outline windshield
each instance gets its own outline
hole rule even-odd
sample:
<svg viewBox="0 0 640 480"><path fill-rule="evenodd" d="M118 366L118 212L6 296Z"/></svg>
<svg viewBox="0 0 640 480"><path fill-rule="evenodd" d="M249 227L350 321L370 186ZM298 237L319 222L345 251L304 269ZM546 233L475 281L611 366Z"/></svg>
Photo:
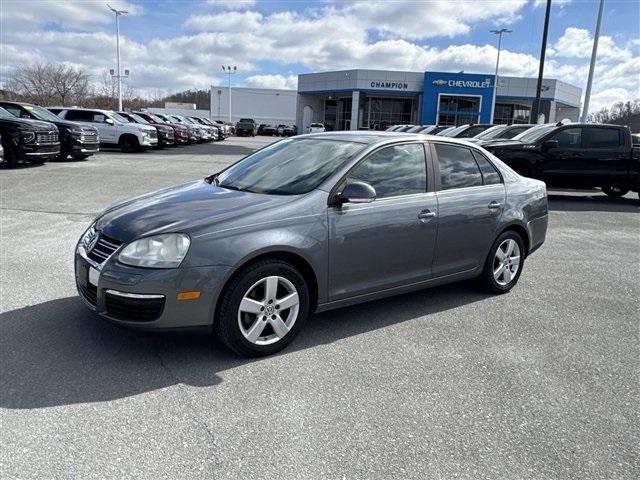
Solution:
<svg viewBox="0 0 640 480"><path fill-rule="evenodd" d="M472 138L477 139L488 139L495 138L505 131L509 127L505 125L497 125L489 128Z"/></svg>
<svg viewBox="0 0 640 480"><path fill-rule="evenodd" d="M131 113L132 114L129 114L136 122L149 125L149 122L145 119L139 115Z"/></svg>
<svg viewBox="0 0 640 480"><path fill-rule="evenodd" d="M454 136L468 127L468 125L464 125L453 128L453 129L441 132L442 137L443 136L452 137Z"/></svg>
<svg viewBox="0 0 640 480"><path fill-rule="evenodd" d="M514 137L513 139L525 143L532 143L554 130L558 127L554 124L555 125L546 125L542 126L534 127Z"/></svg>
<svg viewBox="0 0 640 480"><path fill-rule="evenodd" d="M219 174L218 181L221 187L258 193L282 195L293 195L306 193L312 190L366 147L366 144L313 138L283 140L271 145L246 157Z"/></svg>
<svg viewBox="0 0 640 480"><path fill-rule="evenodd" d="M313 123L309 126L316 128L323 128L323 124L317 123Z"/></svg>
<svg viewBox="0 0 640 480"><path fill-rule="evenodd" d="M109 112L108 115L109 116L113 119L121 123L127 124L125 123L130 123L128 119L114 112Z"/></svg>
<svg viewBox="0 0 640 480"><path fill-rule="evenodd" d="M1 107L0 108L0 118L15 119L15 116L13 115L5 109Z"/></svg>
<svg viewBox="0 0 640 480"><path fill-rule="evenodd" d="M40 120L47 121L60 121L60 117L55 115L48 110L42 107L38 106L22 106L27 110L35 117Z"/></svg>

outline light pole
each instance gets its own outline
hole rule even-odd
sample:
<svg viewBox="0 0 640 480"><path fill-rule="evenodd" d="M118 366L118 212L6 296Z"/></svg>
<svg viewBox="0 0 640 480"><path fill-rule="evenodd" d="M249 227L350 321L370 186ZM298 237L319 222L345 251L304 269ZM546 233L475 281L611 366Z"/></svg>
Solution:
<svg viewBox="0 0 640 480"><path fill-rule="evenodd" d="M581 122L586 122L589 108L590 99L593 77L597 53L600 31L602 16L604 5L604 0L600 0L599 8L594 36L590 66L585 94L585 98L582 115Z"/></svg>
<svg viewBox="0 0 640 480"><path fill-rule="evenodd" d="M121 81L120 58L119 35L119 16L129 13L125 10L117 10L107 4L108 8L115 14L116 26L117 41L116 45L117 55L117 76L116 74L118 85L118 111L122 111L122 104Z"/></svg>
<svg viewBox="0 0 640 480"><path fill-rule="evenodd" d="M493 124L494 123L494 119L496 100L498 84L498 75L500 58L501 46L502 35L506 33L511 33L512 31L505 28L503 28L496 30L491 30L491 33L498 35L497 54L496 64L494 77L494 81L493 96L491 110L490 123Z"/></svg>
<svg viewBox="0 0 640 480"><path fill-rule="evenodd" d="M231 123L232 119L231 108L231 75L236 73L237 71L237 66L226 66L226 68L223 64L222 68L224 72L228 75L228 85L229 107L229 122Z"/></svg>

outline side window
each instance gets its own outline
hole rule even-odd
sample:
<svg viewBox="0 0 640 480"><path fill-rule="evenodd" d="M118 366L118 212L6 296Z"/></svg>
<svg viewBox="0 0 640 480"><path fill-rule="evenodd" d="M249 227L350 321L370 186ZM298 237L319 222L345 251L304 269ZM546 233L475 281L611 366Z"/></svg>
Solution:
<svg viewBox="0 0 640 480"><path fill-rule="evenodd" d="M582 128L566 128L552 135L548 140L557 140L560 148L580 148L582 144Z"/></svg>
<svg viewBox="0 0 640 480"><path fill-rule="evenodd" d="M470 149L453 145L435 143L435 147L438 158L438 162L440 171L441 189L444 190L477 186L482 186L483 182L482 175Z"/></svg>
<svg viewBox="0 0 640 480"><path fill-rule="evenodd" d="M91 122L93 117L92 113L84 111L78 110L69 110L67 113L65 118L68 120L74 120L78 121Z"/></svg>
<svg viewBox="0 0 640 480"><path fill-rule="evenodd" d="M98 112L91 112L92 116L91 122L96 123L105 123L106 118L107 118L105 114Z"/></svg>
<svg viewBox="0 0 640 480"><path fill-rule="evenodd" d="M595 128L589 127L585 129L586 141L587 147L594 148L616 148L622 145L620 131L621 130L613 128Z"/></svg>
<svg viewBox="0 0 640 480"><path fill-rule="evenodd" d="M479 152L473 151L473 154L476 160L482 174L484 185L489 185L498 184L502 183L500 175L494 166L481 154Z"/></svg>
<svg viewBox="0 0 640 480"><path fill-rule="evenodd" d="M371 185L376 191L377 198L382 198L426 192L426 164L423 144L405 144L383 148L371 154L349 174L349 179L362 181Z"/></svg>

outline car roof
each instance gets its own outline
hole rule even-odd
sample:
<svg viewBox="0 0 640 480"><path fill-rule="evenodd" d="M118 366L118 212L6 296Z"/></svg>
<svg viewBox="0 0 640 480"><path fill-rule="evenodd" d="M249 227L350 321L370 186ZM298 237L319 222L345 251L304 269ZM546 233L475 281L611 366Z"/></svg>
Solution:
<svg viewBox="0 0 640 480"><path fill-rule="evenodd" d="M420 141L429 140L452 143L478 148L478 146L463 139L453 138L427 134L379 131L332 131L334 132L312 133L296 136L295 139L314 138L333 140L348 141L372 145L378 144L391 143L394 141Z"/></svg>

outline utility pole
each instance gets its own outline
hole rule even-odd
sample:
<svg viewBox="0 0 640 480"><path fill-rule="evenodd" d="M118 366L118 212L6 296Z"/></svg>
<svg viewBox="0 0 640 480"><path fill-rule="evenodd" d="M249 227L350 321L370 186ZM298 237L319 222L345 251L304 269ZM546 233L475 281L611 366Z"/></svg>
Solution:
<svg viewBox="0 0 640 480"><path fill-rule="evenodd" d="M225 67L223 64L222 68L228 76L228 85L229 107L229 122L231 123L232 119L231 106L232 106L231 101L231 75L237 73L237 66L232 66L234 67L229 66Z"/></svg>
<svg viewBox="0 0 640 480"><path fill-rule="evenodd" d="M122 111L122 91L120 63L120 57L119 34L119 16L129 13L125 10L117 10L107 4L108 8L115 14L116 26L116 42L117 64L117 75L115 75L117 79L118 93L118 111Z"/></svg>
<svg viewBox="0 0 640 480"><path fill-rule="evenodd" d="M540 109L541 92L544 68L545 56L547 45L547 41L549 22L551 7L551 0L547 0L544 24L543 34L540 58L538 80L537 79L536 96L532 107L531 120L532 123L537 123Z"/></svg>
<svg viewBox="0 0 640 480"><path fill-rule="evenodd" d="M512 31L505 28L502 28L498 30L491 30L491 33L498 35L497 57L496 61L496 65L494 77L494 83L492 105L491 110L490 123L493 124L494 123L494 119L496 100L498 84L498 77L500 57L502 35L505 33L511 33Z"/></svg>
<svg viewBox="0 0 640 480"><path fill-rule="evenodd" d="M604 0L600 0L595 32L594 37L590 66L585 94L585 98L581 120L582 123L586 122L589 109L590 98L594 71L596 60L598 44L599 40L601 23L604 5Z"/></svg>

